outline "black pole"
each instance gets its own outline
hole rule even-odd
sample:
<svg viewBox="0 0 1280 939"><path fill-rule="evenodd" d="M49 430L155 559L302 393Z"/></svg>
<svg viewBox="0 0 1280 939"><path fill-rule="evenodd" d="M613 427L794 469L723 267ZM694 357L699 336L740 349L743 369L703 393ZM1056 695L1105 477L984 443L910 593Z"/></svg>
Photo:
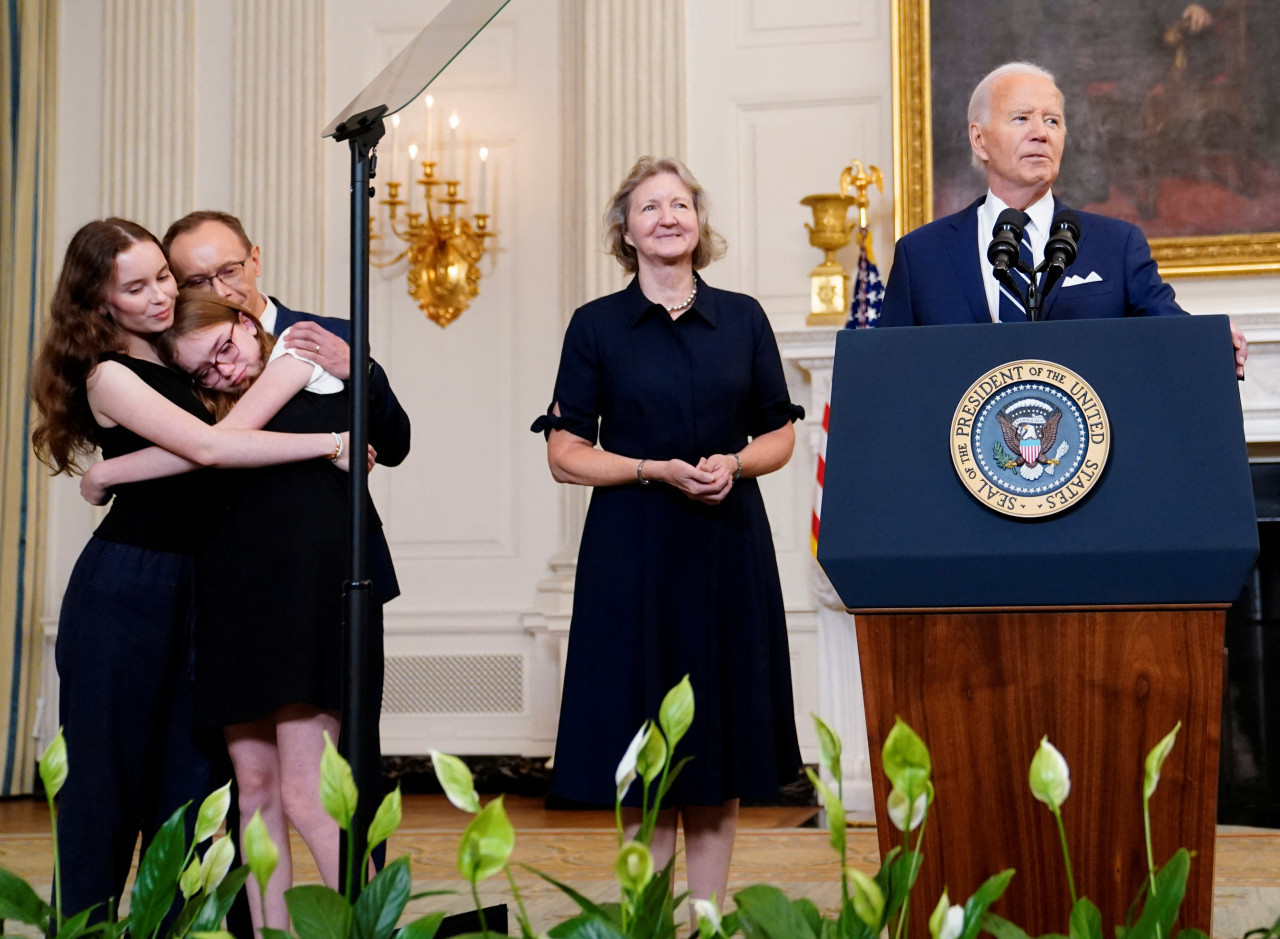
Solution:
<svg viewBox="0 0 1280 939"><path fill-rule="evenodd" d="M369 210L375 166L374 148L385 132L381 118L388 108L384 105L353 116L337 128L335 139L349 141L352 160L351 193L350 348L350 527L350 578L344 586L344 670L342 720L339 749L352 768L357 784L378 778L376 735L379 716L369 700L369 667L369 660L371 585L366 573L368 483L367 450L368 445L369 313ZM375 793L365 784L349 833L342 842L341 888L347 890L346 851L352 850L358 869L349 887L354 900L366 882L367 872L360 863L367 846L367 828L378 807Z"/></svg>

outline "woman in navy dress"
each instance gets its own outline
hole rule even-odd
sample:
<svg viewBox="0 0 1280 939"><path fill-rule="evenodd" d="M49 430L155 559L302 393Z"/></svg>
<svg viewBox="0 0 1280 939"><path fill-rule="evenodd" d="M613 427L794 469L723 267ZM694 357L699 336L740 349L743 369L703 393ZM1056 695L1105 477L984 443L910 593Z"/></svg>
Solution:
<svg viewBox="0 0 1280 939"><path fill-rule="evenodd" d="M610 251L634 278L624 290L578 308L566 333L552 404L533 429L547 432L549 464L555 480L594 487L580 548L553 780L556 795L583 802L613 803L617 762L645 719L656 718L662 698L685 674L690 675L696 703L694 723L674 757L692 756L672 790L652 845L656 863L663 866L674 851L677 815L684 825L690 897L724 900L740 798L765 799L794 778L801 764L796 735L783 604L772 538L756 478L785 466L794 448L793 421L804 413L790 401L774 336L761 306L749 297L710 287L694 272L723 254L723 240L709 227L704 191L679 160L644 157L615 194L605 220Z"/></svg>

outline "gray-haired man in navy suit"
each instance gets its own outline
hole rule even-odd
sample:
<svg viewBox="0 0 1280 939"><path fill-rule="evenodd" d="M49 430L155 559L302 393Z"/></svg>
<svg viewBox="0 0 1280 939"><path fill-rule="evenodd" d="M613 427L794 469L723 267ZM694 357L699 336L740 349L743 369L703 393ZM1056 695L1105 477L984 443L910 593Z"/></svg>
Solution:
<svg viewBox="0 0 1280 939"><path fill-rule="evenodd" d="M1042 262L1051 221L1064 206L1055 200L1051 189L1058 176L1067 127L1063 97L1051 73L1027 62L1012 62L994 69L976 87L969 104L969 139L975 165L985 172L989 192L965 209L908 233L898 242L878 325L888 326L1003 322L1010 317L986 250L997 218L1007 208L1023 211L1034 264ZM1148 315L1180 315L1185 312L1175 301L1173 289L1161 279L1144 234L1132 223L1081 211L1078 255L1054 290L1044 299L1040 318L1053 320ZM1243 333L1231 326L1238 375L1242 377L1247 351Z"/></svg>

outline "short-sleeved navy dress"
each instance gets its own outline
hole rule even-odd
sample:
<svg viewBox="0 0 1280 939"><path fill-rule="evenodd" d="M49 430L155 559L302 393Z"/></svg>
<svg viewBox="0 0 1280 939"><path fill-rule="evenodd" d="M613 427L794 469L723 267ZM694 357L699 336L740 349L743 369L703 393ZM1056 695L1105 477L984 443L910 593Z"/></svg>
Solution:
<svg viewBox="0 0 1280 939"><path fill-rule="evenodd" d="M800 766L783 604L771 533L757 481L742 477L719 506L703 504L662 483L594 488L582 536L555 759L553 791L575 801L613 804L616 766L643 720L657 717L662 697L687 673L695 694L695 720L675 757L691 756L667 802L676 805L718 805L732 798L765 799L794 778ZM696 303L676 319L646 298L635 279L625 290L578 308L567 330L553 401L561 415L540 417L533 430L563 429L595 443L608 451L640 459L682 459L695 465L702 456L741 451L752 437L778 429L804 413L790 402L775 339L762 307L749 297L698 284ZM639 782L627 801L638 802Z"/></svg>

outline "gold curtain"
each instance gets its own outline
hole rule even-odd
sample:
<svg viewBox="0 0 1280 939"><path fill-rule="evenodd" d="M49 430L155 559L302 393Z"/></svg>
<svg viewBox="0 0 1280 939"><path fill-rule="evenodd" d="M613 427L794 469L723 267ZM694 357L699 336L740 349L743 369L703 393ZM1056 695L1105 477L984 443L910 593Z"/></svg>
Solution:
<svg viewBox="0 0 1280 939"><path fill-rule="evenodd" d="M44 506L46 473L32 456L29 441L33 410L28 393L28 378L52 283L52 177L54 154L57 3L44 0L0 0L0 177L0 592L0 796L31 792L35 758L33 736L40 661L39 599L40 533Z"/></svg>

